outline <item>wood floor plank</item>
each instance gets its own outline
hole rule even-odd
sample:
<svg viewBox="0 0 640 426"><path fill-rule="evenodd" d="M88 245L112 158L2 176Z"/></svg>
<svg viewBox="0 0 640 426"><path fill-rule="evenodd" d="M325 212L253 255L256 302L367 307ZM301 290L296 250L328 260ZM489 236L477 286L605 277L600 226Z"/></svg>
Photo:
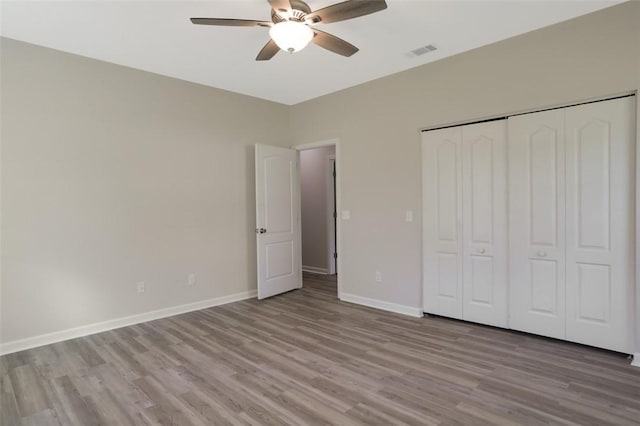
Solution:
<svg viewBox="0 0 640 426"><path fill-rule="evenodd" d="M304 288L262 301L253 299L158 320L0 357L0 421L3 425L297 425L550 425L640 425L640 370L630 366L624 355L546 338L437 317L411 318L337 300L335 278L305 274Z"/></svg>
<svg viewBox="0 0 640 426"><path fill-rule="evenodd" d="M277 413L278 417L287 424L315 424L325 422L315 414L314 411L308 409L294 401L288 400L284 394L289 386L270 376L263 374L255 374L253 375L237 375L233 376L234 380L238 381L240 386L259 401L264 408Z"/></svg>
<svg viewBox="0 0 640 426"><path fill-rule="evenodd" d="M148 376L135 380L136 387L146 394L153 403L153 407L157 408L163 413L165 418L171 419L175 424L187 424L197 426L206 426L207 423L199 411L190 409L190 407L187 403L180 399L178 395L172 392L172 388L161 382L155 376Z"/></svg>
<svg viewBox="0 0 640 426"><path fill-rule="evenodd" d="M24 364L10 370L9 375L12 385L19 412L22 417L26 417L34 414L53 407L48 396L42 379L33 365L29 364Z"/></svg>
<svg viewBox="0 0 640 426"><path fill-rule="evenodd" d="M425 421L420 421L409 419L408 421L404 421L393 415L388 415L377 409L362 403L358 403L347 412L346 414L361 424L381 426L391 425L391 424L399 426L408 425L420 425L429 424ZM433 421L431 424L435 425L439 423Z"/></svg>
<svg viewBox="0 0 640 426"><path fill-rule="evenodd" d="M480 419L480 423L504 426L509 426L515 424L526 424L529 426L544 426L550 424L546 421L539 421L530 416L525 418L516 416L513 411L507 412L501 412L497 407L484 404L475 403L470 401L460 403L455 407L460 411L471 414Z"/></svg>
<svg viewBox="0 0 640 426"><path fill-rule="evenodd" d="M126 426L140 424L144 424L139 421L136 421L136 415L132 416L128 411L127 408L117 401L112 392L107 389L106 390L85 397L84 400L91 410L97 414L98 418L98 424L103 425L119 425Z"/></svg>
<svg viewBox="0 0 640 426"><path fill-rule="evenodd" d="M32 414L21 419L21 426L58 426L62 425L57 416L56 412L52 409L46 409L33 414Z"/></svg>
<svg viewBox="0 0 640 426"><path fill-rule="evenodd" d="M63 376L53 380L56 399L53 404L54 411L63 424L68 425L76 425L80 426L85 425L98 425L98 414L86 402L80 394L74 384L68 376Z"/></svg>
<svg viewBox="0 0 640 426"><path fill-rule="evenodd" d="M10 378L8 374L3 374L0 378L0 425L11 425L20 423L20 416L18 408Z"/></svg>
<svg viewBox="0 0 640 426"><path fill-rule="evenodd" d="M191 408L199 413L201 417L207 421L207 424L219 426L227 426L242 425L243 423L238 419L234 413L230 412L223 407L215 400L207 397L207 396L196 390L181 395L181 399L185 401Z"/></svg>

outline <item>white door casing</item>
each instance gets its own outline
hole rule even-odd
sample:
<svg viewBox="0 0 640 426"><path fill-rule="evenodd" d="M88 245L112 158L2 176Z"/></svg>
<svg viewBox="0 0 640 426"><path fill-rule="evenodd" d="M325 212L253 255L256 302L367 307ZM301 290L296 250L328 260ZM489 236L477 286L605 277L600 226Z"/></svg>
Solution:
<svg viewBox="0 0 640 426"><path fill-rule="evenodd" d="M462 215L462 135L460 128L447 128L422 133L423 187L423 297L424 312L462 319L462 235L461 231Z"/></svg>
<svg viewBox="0 0 640 426"><path fill-rule="evenodd" d="M463 265L463 319L470 321L502 327L508 327L507 302L508 289L507 284L507 211L506 120L499 120L460 127L462 134L462 159L463 201L462 205Z"/></svg>
<svg viewBox="0 0 640 426"><path fill-rule="evenodd" d="M300 250L301 246L298 160L298 152L292 149L256 144L255 149L256 201L257 276L258 300L302 287L302 283Z"/></svg>
<svg viewBox="0 0 640 426"><path fill-rule="evenodd" d="M510 276L510 326L514 329L561 339L565 338L565 177L564 108L510 117L508 121L509 161L509 212L510 248L509 252Z"/></svg>
<svg viewBox="0 0 640 426"><path fill-rule="evenodd" d="M336 265L337 261L336 227L337 217L336 183L335 179L337 178L336 165L336 155L334 154L328 156L327 173L327 179L326 183L327 191L327 210L328 222L327 226L328 258L328 274L333 275L337 273Z"/></svg>
<svg viewBox="0 0 640 426"><path fill-rule="evenodd" d="M635 271L634 242L635 229L634 206L635 183L633 179L635 152L633 140L635 120L635 105L633 96L619 99L566 108L566 212L567 222L566 237L567 313L566 336L568 340L628 353L633 352L633 291Z"/></svg>

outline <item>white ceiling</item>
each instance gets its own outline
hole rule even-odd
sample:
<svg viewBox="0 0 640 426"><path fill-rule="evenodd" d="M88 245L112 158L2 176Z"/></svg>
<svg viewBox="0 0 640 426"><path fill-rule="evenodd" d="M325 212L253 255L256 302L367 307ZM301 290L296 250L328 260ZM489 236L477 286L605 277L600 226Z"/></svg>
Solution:
<svg viewBox="0 0 640 426"><path fill-rule="evenodd" d="M185 80L291 105L423 64L614 5L620 1L571 0L529 1L457 1L387 0L388 10L352 20L318 26L323 30L345 39L361 49L351 58L341 57L312 44L297 54L279 52L271 61L255 62L254 58L269 38L267 28L198 26L190 23L189 17L213 17L270 20L270 8L266 0L166 1L50 1L2 1L0 34L6 37ZM419 57L409 58L404 53L428 44L436 45L439 50ZM308 0L309 7L316 10L341 0Z"/></svg>

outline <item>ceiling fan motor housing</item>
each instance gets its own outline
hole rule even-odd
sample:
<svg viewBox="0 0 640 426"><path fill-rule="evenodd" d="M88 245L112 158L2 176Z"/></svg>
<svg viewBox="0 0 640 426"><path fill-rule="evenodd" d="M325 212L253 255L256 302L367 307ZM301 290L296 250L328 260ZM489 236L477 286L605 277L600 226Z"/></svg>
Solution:
<svg viewBox="0 0 640 426"><path fill-rule="evenodd" d="M311 13L310 7L304 2L300 0L290 0L291 11L284 10L280 10L272 9L271 12L272 22L277 23L282 22L287 20L298 21L302 22L307 14Z"/></svg>

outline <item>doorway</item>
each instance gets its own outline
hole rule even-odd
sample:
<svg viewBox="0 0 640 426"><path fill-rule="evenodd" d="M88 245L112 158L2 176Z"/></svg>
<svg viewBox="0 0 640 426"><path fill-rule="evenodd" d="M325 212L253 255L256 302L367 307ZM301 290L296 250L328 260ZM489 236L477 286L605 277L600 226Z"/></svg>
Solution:
<svg viewBox="0 0 640 426"><path fill-rule="evenodd" d="M299 151L301 220L301 247L302 257L303 287L326 294L331 294L334 298L338 293L338 274L339 270L338 245L338 211L337 181L339 176L337 168L337 149L336 142L319 143L294 147Z"/></svg>

